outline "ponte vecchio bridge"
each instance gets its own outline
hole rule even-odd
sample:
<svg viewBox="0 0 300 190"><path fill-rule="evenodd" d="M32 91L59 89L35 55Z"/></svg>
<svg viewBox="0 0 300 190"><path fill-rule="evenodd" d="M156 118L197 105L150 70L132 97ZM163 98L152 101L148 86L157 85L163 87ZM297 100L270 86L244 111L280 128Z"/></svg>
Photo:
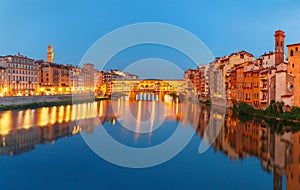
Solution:
<svg viewBox="0 0 300 190"><path fill-rule="evenodd" d="M140 98L142 96L147 97L148 100L164 100L165 95L173 93L184 95L188 95L189 87L187 81L183 80L170 80L150 79L140 80L134 79L136 80L112 80L110 87L107 88L108 95L114 96L123 95L129 96L130 101L131 100L136 100Z"/></svg>

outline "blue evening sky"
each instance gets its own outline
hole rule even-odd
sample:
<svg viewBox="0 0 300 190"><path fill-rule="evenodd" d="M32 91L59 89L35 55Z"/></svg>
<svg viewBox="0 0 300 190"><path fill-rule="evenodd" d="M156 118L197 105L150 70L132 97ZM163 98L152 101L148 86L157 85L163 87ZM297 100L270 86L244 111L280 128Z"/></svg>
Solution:
<svg viewBox="0 0 300 190"><path fill-rule="evenodd" d="M107 33L126 25L141 22L163 22L179 26L193 33L205 43L215 56L223 56L239 50L246 50L258 56L269 50L273 50L273 35L275 30L280 29L286 31L286 44L300 42L300 0L270 0L263 1L259 0L247 1L201 1L141 0L117 0L71 1L53 0L49 1L31 0L0 0L0 55L21 53L35 59L46 59L47 44L53 44L55 53L55 62L78 64L81 58L93 43Z"/></svg>

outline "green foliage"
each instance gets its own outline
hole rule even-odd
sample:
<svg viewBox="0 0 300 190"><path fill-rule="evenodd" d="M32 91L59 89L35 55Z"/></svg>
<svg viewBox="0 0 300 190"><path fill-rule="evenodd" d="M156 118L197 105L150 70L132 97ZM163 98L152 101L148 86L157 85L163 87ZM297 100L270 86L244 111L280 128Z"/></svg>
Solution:
<svg viewBox="0 0 300 190"><path fill-rule="evenodd" d="M246 113L244 114L252 113L256 110L252 107L254 106L249 105L249 104L242 102L238 104L237 109L238 109L240 113Z"/></svg>
<svg viewBox="0 0 300 190"><path fill-rule="evenodd" d="M300 114L300 108L298 107L292 107L291 112L293 114Z"/></svg>
<svg viewBox="0 0 300 190"><path fill-rule="evenodd" d="M261 120L261 119L265 120L268 125L271 129L271 132L276 133L282 134L285 130L289 130L293 132L299 131L300 129L300 108L296 107L292 107L291 111L289 113L288 111L284 112L284 104L283 102L279 102L271 101L271 104L264 110L259 110L255 109L250 105L246 103L243 102L239 103L235 103L232 108L233 114L233 115L237 115L239 119L241 122L245 122L252 121L256 119Z"/></svg>

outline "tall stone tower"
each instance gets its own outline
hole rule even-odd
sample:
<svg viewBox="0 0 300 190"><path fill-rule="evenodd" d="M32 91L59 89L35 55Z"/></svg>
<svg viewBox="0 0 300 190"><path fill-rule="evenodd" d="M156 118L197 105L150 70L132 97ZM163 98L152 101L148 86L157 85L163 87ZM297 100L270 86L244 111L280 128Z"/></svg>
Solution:
<svg viewBox="0 0 300 190"><path fill-rule="evenodd" d="M48 62L53 62L54 56L53 48L52 45L50 45L48 46L47 59Z"/></svg>
<svg viewBox="0 0 300 190"><path fill-rule="evenodd" d="M279 30L277 30L274 35L275 39L275 66L279 65L279 64L284 62L284 43L285 33L283 31Z"/></svg>

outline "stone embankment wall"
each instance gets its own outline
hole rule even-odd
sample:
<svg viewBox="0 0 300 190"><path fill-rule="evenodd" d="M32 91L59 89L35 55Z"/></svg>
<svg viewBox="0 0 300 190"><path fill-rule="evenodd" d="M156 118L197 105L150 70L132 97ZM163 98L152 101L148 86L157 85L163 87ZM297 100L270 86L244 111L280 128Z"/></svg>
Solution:
<svg viewBox="0 0 300 190"><path fill-rule="evenodd" d="M37 102L52 102L64 100L71 99L72 97L72 95L53 95L51 96L23 96L5 97L0 97L0 105L16 105L32 103Z"/></svg>

